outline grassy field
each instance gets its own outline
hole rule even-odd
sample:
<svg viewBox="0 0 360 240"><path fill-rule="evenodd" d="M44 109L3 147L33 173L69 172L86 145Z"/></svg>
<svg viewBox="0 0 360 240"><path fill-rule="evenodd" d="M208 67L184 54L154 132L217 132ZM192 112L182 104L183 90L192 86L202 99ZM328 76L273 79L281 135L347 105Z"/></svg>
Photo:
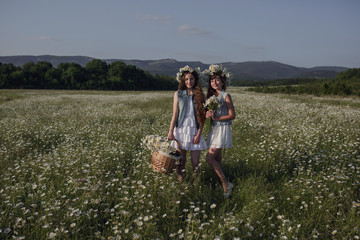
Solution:
<svg viewBox="0 0 360 240"><path fill-rule="evenodd" d="M235 185L232 198L224 199L220 182L204 160L206 151L202 152L201 173L197 178L191 171L191 165L187 165L187 178L180 184L175 175L167 176L152 171L150 163L150 152L141 145L141 139L148 134L167 136L172 112L172 92L120 92L0 90L0 239L342 239L360 239L360 98L322 98L305 95L269 95L246 92L239 88L230 88L236 111L236 118L233 122L233 148L224 151L224 172Z"/></svg>

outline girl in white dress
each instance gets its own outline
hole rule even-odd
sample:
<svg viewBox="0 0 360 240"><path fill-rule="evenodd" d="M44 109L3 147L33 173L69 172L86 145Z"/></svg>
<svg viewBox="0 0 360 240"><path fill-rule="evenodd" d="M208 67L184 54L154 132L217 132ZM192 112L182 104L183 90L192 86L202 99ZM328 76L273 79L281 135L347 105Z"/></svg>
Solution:
<svg viewBox="0 0 360 240"><path fill-rule="evenodd" d="M199 77L200 69L193 69L186 65L183 69L182 67L176 77L179 82L178 91L175 91L173 103L173 113L168 136L169 141L175 139L180 142L182 159L179 164L177 170L179 180L182 181L185 175L186 152L190 151L192 165L194 172L199 173L199 165L200 151L208 148L202 133L205 118L205 110L203 105L205 102L205 97L199 82ZM177 143L173 141L172 146L177 147Z"/></svg>
<svg viewBox="0 0 360 240"><path fill-rule="evenodd" d="M231 130L232 120L235 119L235 113L233 103L230 94L226 93L226 80L230 78L230 74L227 72L226 68L222 68L222 66L216 65L211 65L208 70L205 70L203 74L208 76L208 89L207 98L214 96L216 97L219 103L219 107L214 110L210 110L206 112L206 118L211 118L211 128L207 138L207 142L209 149L206 158L207 163L210 165L221 180L225 197L229 197L233 188L233 184L228 181L222 169L222 148L228 148L232 147L232 137Z"/></svg>

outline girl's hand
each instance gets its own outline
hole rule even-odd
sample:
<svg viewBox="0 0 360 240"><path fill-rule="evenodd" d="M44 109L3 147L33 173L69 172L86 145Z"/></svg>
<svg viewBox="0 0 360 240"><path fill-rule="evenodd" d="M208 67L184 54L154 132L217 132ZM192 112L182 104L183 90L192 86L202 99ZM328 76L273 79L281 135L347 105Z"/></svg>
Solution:
<svg viewBox="0 0 360 240"><path fill-rule="evenodd" d="M215 117L214 115L210 116L212 117L212 120L217 121L219 121L220 117Z"/></svg>
<svg viewBox="0 0 360 240"><path fill-rule="evenodd" d="M214 111L212 110L210 110L206 112L206 118L209 118L214 116Z"/></svg>
<svg viewBox="0 0 360 240"><path fill-rule="evenodd" d="M172 131L168 133L168 135L167 139L170 140L175 140L175 137Z"/></svg>
<svg viewBox="0 0 360 240"><path fill-rule="evenodd" d="M201 141L200 140L201 135L199 134L200 133L196 134L193 140L193 144L197 144Z"/></svg>

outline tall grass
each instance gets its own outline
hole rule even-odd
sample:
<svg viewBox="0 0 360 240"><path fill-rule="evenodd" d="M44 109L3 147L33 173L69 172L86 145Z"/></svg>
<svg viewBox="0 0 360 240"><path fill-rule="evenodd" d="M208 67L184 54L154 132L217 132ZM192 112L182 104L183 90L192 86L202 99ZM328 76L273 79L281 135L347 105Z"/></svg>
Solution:
<svg viewBox="0 0 360 240"><path fill-rule="evenodd" d="M191 171L191 165L187 165L187 178L180 184L175 175L167 176L152 171L150 164L150 152L141 145L141 138L149 134L167 135L172 112L172 92L82 92L60 91L17 91L16 96L0 102L0 239L7 239L310 239L359 239L360 213L360 118L359 99L337 99L335 103L327 99L304 96L267 95L245 92L238 88L230 88L237 116L232 125L234 147L224 152L224 172L235 185L231 199L224 199L220 182L204 160L206 151L202 152L201 174L196 177ZM10 91L1 91L1 95L14 96Z"/></svg>

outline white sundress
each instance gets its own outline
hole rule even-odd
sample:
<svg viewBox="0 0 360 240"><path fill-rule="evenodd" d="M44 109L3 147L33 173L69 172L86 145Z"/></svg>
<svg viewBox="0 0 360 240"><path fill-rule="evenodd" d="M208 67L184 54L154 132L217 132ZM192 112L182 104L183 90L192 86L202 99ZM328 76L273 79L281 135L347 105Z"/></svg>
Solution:
<svg viewBox="0 0 360 240"><path fill-rule="evenodd" d="M232 122L231 120L229 121L212 121L212 125L207 138L207 145L212 148L231 148L232 146L232 133L231 128ZM217 97L219 100L220 104L219 108L215 110L215 116L218 117L223 116L228 114L228 109L225 100L225 98L227 94L225 91L221 91L220 95Z"/></svg>
<svg viewBox="0 0 360 240"><path fill-rule="evenodd" d="M201 135L201 138L199 144L193 144L193 140L198 130L196 124L195 115L193 104L192 96L188 96L187 107L184 119L182 125L182 126L174 128L174 135L175 137L179 142L181 146L181 149L186 150L203 150L207 149L207 145L206 143L203 135ZM172 141L171 145L177 148L178 147L176 142Z"/></svg>

